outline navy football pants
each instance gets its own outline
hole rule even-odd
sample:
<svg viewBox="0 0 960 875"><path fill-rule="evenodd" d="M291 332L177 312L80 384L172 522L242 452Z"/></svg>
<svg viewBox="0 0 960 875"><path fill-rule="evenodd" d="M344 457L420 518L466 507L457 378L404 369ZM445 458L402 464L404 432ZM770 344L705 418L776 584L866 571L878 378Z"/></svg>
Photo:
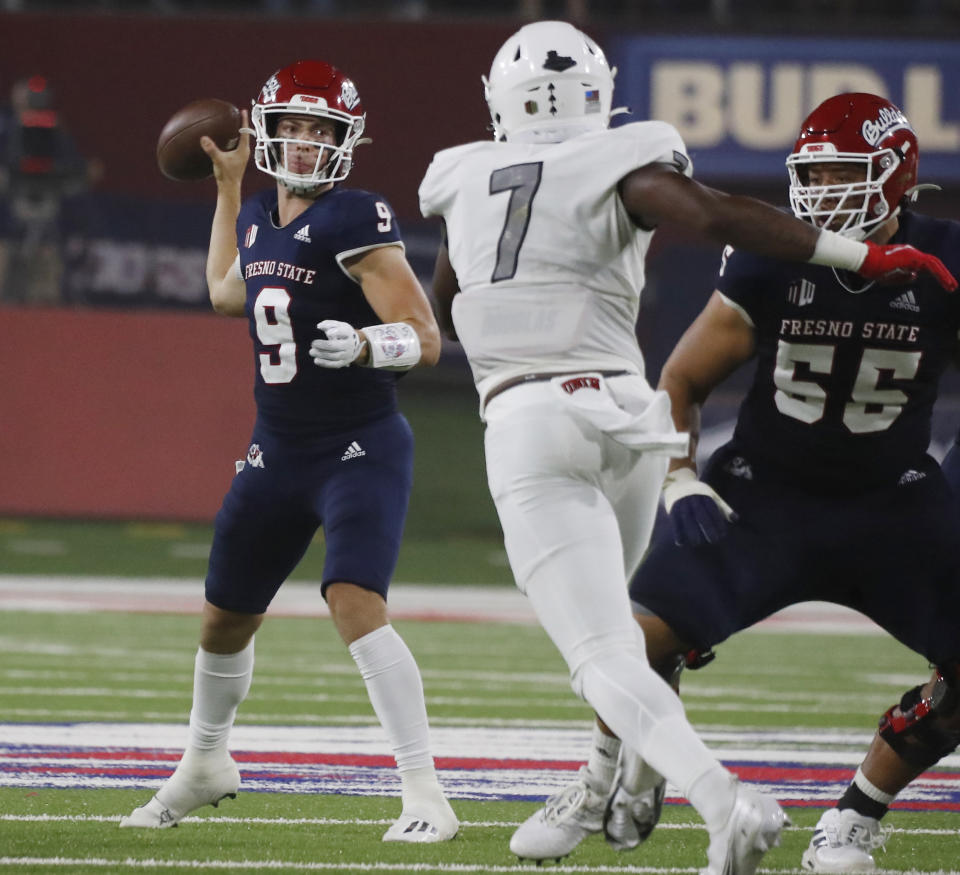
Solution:
<svg viewBox="0 0 960 875"><path fill-rule="evenodd" d="M322 526L326 550L323 575L323 588L333 582L349 582L381 594L384 598L397 561L412 483L413 436L403 415L395 414L340 433L311 438L309 442L278 438L258 426L251 440L260 449L235 477L217 515L206 581L206 600L222 609L247 613L264 613L281 585L302 558L318 530Z"/></svg>
<svg viewBox="0 0 960 875"><path fill-rule="evenodd" d="M846 605L870 617L894 637L936 665L960 658L960 524L954 499L936 462L930 456L910 475L893 484L861 492L824 496L766 479L728 445L713 455L703 477L734 509L740 517L720 543L698 547L677 547L669 526L662 527L630 587L631 600L665 620L686 643L703 650L787 606L812 599Z"/></svg>

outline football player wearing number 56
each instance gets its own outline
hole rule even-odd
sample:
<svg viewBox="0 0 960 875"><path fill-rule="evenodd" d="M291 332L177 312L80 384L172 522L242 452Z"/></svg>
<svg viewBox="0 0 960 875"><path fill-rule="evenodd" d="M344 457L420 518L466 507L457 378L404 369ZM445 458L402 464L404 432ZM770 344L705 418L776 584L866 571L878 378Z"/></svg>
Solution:
<svg viewBox="0 0 960 875"><path fill-rule="evenodd" d="M939 261L907 246L880 247L819 228L753 199L731 196L695 183L683 142L673 126L648 120L609 129L614 77L598 44L564 22L541 22L523 27L498 51L485 85L495 138L437 153L420 186L421 211L444 219L446 242L439 252L433 283L442 328L461 341L474 373L484 422L487 472L513 574L567 664L574 690L592 706L605 725L688 798L710 830L707 875L751 875L765 852L778 841L786 817L775 800L738 784L695 734L675 693L650 665L628 600L627 585L647 547L670 457L687 457L689 437L673 425L668 394L649 387L635 331L647 249L656 226L668 222L767 257L832 266L877 279L897 271L928 270L951 288L956 282ZM617 761L601 740L586 775L552 799L515 832L510 848L521 857L539 860L564 856L588 833L599 831Z"/></svg>
<svg viewBox="0 0 960 875"><path fill-rule="evenodd" d="M677 427L695 429L699 408L713 388L741 363L756 358L755 377L740 409L732 441L714 452L698 482L693 455L675 462L664 497L673 492L674 537L658 538L629 588L652 662L668 670L689 649L702 651L788 605L813 600L836 602L863 613L934 666L933 676L909 690L883 714L866 758L840 800L821 817L801 861L805 869L820 873L874 872L874 851L885 841L880 822L898 793L960 744L960 561L956 507L942 472L929 453L932 412L942 374L958 360L960 297L947 294L927 276L905 275L882 285L824 267L802 267L737 251L725 257L713 297L673 351L660 379L671 398ZM904 113L886 99L867 93L844 93L826 100L807 117L788 162L792 211L813 225L879 244L916 246L940 256L951 271L960 271L960 222L923 216L910 208L918 192L919 141ZM610 810L625 809L641 787L619 789ZM700 487L699 496L684 498L681 483ZM738 516L732 525L725 520L731 506Z"/></svg>
<svg viewBox="0 0 960 875"><path fill-rule="evenodd" d="M339 186L348 175L366 120L355 84L334 67L320 61L299 61L271 75L252 107L256 168L276 179L276 186L241 202L241 183L250 152L247 135L234 152L221 152L208 137L200 142L213 161L218 193L205 272L215 311L248 319L253 348L257 417L250 443L217 516L207 578L187 749L177 769L151 800L120 823L130 827L171 827L192 810L236 794L241 778L226 745L234 717L251 684L255 634L275 593L303 556L321 525L326 547L322 588L333 622L360 670L373 706L392 747L402 782L402 814L384 835L384 841L437 842L453 838L459 824L438 783L432 758L421 677L412 654L388 621L386 595L397 559L412 481L413 438L408 424L397 408L396 380L417 364L436 364L441 340L431 306L408 262L392 210L380 196Z"/></svg>

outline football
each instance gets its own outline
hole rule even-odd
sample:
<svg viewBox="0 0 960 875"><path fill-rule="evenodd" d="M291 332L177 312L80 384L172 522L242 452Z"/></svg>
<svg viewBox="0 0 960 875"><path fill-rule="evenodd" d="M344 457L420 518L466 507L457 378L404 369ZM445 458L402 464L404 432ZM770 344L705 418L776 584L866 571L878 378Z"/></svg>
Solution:
<svg viewBox="0 0 960 875"><path fill-rule="evenodd" d="M179 181L203 180L213 174L212 162L200 146L200 138L204 135L211 137L221 150L228 151L236 148L239 142L241 118L239 110L232 103L214 98L205 98L191 102L176 112L163 127L157 145L157 162L162 173L168 178Z"/></svg>

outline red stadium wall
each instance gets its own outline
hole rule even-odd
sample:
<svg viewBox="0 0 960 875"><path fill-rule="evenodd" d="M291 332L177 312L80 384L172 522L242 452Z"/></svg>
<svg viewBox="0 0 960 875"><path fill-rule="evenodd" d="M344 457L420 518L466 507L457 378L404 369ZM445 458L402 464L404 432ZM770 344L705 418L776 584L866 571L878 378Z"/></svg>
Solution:
<svg viewBox="0 0 960 875"><path fill-rule="evenodd" d="M190 17L0 13L0 102L5 102L13 81L38 72L48 76L62 115L86 156L99 158L105 169L98 190L174 201L214 199L214 183L175 183L163 178L155 164L156 140L167 118L180 106L198 97L221 97L244 109L273 71L300 58L320 58L342 68L355 80L367 115L367 133L375 143L359 148L351 184L384 194L401 218L419 218L417 188L435 150L467 141L487 138L489 118L480 81L501 43L517 28L517 21L418 22L239 17ZM261 188L264 177L250 170L247 181Z"/></svg>
<svg viewBox="0 0 960 875"><path fill-rule="evenodd" d="M0 308L0 373L5 374L0 395L0 515L19 515L211 520L233 475L233 461L245 455L254 415L252 362L246 321L207 315L185 315L154 312L119 313Z"/></svg>
<svg viewBox="0 0 960 875"><path fill-rule="evenodd" d="M303 57L319 57L345 69L358 85L374 144L360 151L350 184L381 192L402 218L418 218L417 187L435 150L490 135L480 79L500 44L517 27L517 21L403 22L305 19L0 13L0 104L5 102L14 81L39 72L49 77L61 115L83 153L104 165L98 191L154 200L214 203L214 183L174 183L162 177L155 164L156 139L166 119L181 105L200 96L219 96L245 108L274 69ZM245 454L254 415L250 345L244 321L185 314L0 308L0 514L211 520L233 473L233 460ZM250 191L263 186L263 177L250 168Z"/></svg>

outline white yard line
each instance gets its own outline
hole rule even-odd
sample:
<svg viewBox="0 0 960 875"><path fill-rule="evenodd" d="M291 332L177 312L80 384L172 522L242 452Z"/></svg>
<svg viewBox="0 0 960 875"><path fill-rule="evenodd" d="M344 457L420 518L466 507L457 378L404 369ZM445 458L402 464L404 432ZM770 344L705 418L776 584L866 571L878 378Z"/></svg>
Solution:
<svg viewBox="0 0 960 875"><path fill-rule="evenodd" d="M530 759L581 763L590 742L590 726L546 727L535 723L507 726L476 726L469 722L462 726L432 726L431 741L434 757L458 757L469 751L472 757L495 759ZM724 758L741 762L763 762L789 758L790 762L857 766L872 735L864 732L792 731L736 729L726 730L704 729L699 735L714 749L722 752ZM115 723L101 721L70 723L0 723L0 738L4 747L54 747L157 750L182 748L187 738L187 723ZM333 751L344 754L377 755L389 749L384 730L377 724L344 726L316 725L302 727L286 725L265 726L240 723L231 730L231 746L233 750L257 752L322 753ZM938 766L945 768L960 768L960 753L946 756Z"/></svg>
<svg viewBox="0 0 960 875"><path fill-rule="evenodd" d="M203 598L203 581L168 578L142 578L0 575L0 610L48 612L117 612L197 614ZM516 588L490 585L423 585L398 582L391 585L389 597L391 614L394 618L533 624L537 621L526 599ZM841 634L885 634L872 622L850 609L822 602L808 602L785 609L757 626L762 630L777 632L812 631ZM270 608L271 616L329 616L317 583L289 582L282 587Z"/></svg>
<svg viewBox="0 0 960 875"><path fill-rule="evenodd" d="M169 775L186 741L187 728L184 724L100 723L0 723L0 786L20 787L154 789ZM399 783L383 731L379 725L344 727L325 725L302 727L239 725L232 730L231 747L244 776L246 792L298 793L312 792L378 796ZM589 728L435 726L431 734L433 749L446 789L455 798L486 800L541 800L566 785L589 746ZM836 733L821 738L815 747L816 733L713 731L703 735L718 757L747 782L758 784L786 802L826 805L842 792L861 757L867 738ZM938 764L938 772L921 776L899 798L905 805L938 807L960 801L960 775L947 771L960 766L960 756L951 755ZM670 785L667 798L677 800L681 792Z"/></svg>
<svg viewBox="0 0 960 875"><path fill-rule="evenodd" d="M265 825L288 826L382 826L394 823L392 819L327 818L239 817L209 816L205 817L188 816L181 819L181 824ZM0 814L0 822L16 822L113 823L118 821L121 815L34 815ZM910 836L922 835L956 837L958 831L948 828L933 829L923 828L905 828L889 827L889 833ZM473 829L487 829L516 828L522 821L470 821L460 819L460 826ZM657 830L680 831L706 829L702 821L689 822L657 823ZM811 827L789 825L784 827L785 832L809 832Z"/></svg>

